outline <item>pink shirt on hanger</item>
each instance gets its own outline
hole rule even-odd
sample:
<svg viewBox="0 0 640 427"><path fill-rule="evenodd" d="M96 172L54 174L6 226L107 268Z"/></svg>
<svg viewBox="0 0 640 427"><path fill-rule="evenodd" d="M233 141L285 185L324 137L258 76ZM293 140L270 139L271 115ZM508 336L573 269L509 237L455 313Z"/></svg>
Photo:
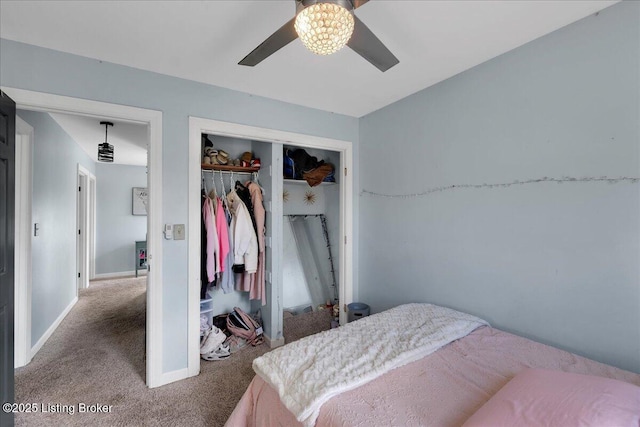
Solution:
<svg viewBox="0 0 640 427"><path fill-rule="evenodd" d="M219 245L216 227L215 224L215 219L212 200L207 195L203 208L203 216L206 232L206 270L208 283L212 283L215 279L216 265L216 257L219 250Z"/></svg>
<svg viewBox="0 0 640 427"><path fill-rule="evenodd" d="M216 227L218 237L219 245L217 268L217 272L224 272L225 268L225 260L230 250L229 243L228 227L222 204L222 200L220 198L216 198Z"/></svg>

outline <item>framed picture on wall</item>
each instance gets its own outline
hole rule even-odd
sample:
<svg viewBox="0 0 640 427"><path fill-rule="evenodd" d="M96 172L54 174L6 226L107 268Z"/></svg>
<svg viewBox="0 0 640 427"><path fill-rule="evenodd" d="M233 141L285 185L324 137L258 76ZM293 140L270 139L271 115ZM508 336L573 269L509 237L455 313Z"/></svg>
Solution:
<svg viewBox="0 0 640 427"><path fill-rule="evenodd" d="M133 192L132 215L147 215L147 211L148 193L147 188L141 187L134 187Z"/></svg>

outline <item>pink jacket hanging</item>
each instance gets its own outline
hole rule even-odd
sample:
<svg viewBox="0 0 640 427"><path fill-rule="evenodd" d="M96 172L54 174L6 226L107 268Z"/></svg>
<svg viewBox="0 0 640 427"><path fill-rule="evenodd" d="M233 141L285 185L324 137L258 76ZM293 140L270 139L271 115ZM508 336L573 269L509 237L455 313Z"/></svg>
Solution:
<svg viewBox="0 0 640 427"><path fill-rule="evenodd" d="M217 253L217 265L216 272L224 272L225 268L225 260L229 252L229 243L228 228L221 199L216 197L216 210L215 223L219 245L219 249Z"/></svg>

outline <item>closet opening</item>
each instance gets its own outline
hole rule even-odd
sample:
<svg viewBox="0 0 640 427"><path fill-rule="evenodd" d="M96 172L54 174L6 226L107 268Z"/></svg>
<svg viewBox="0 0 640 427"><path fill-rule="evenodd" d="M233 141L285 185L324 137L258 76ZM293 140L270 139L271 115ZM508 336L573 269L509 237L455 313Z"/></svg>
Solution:
<svg viewBox="0 0 640 427"><path fill-rule="evenodd" d="M204 133L201 138L202 163L200 167L202 204L200 268L200 336L203 337L212 324L215 316L232 312L236 307L256 317L261 317L262 308L266 301L266 261L271 258L270 249L266 247L268 231L271 224L271 215L264 207L271 200L270 179L262 179L271 165L271 146L267 143Z"/></svg>
<svg viewBox="0 0 640 427"><path fill-rule="evenodd" d="M339 322L333 312L334 305L339 305L339 266L334 257L339 253L340 193L340 176L335 173L340 161L340 153L335 151L283 146L283 235L284 243L282 284L283 288L283 311L284 317L303 315L299 321L303 321L306 313L329 309L333 313L327 313L327 321L336 326Z"/></svg>
<svg viewBox="0 0 640 427"><path fill-rule="evenodd" d="M352 167L352 147L350 142L190 117L189 171L189 224L195 224L189 228L189 376L197 375L200 370L201 327L211 324L217 314L230 313L236 306L249 313L260 311L266 343L273 348L284 344L283 329L283 316L286 309L292 309L284 278L289 273L286 253L291 256L292 245L286 241L285 224L298 215L301 233L307 236L306 243L299 237L301 244L306 244L302 257L309 263L312 257L316 269L304 274L308 284L299 282L298 287L308 287L310 281L322 286L309 291L317 294L317 298L306 300L301 304L316 310L338 300L341 308L352 301L352 218L353 186L350 171ZM222 283L203 289L201 279L206 273L201 262L203 250L202 232L202 200L204 195L224 198L239 184L245 186L254 183L260 189L264 211L264 299L249 291L237 290L236 281L232 291L225 292ZM284 179L284 151L302 148L309 154L334 165L334 183L323 183L312 187L305 181ZM316 227L310 226L308 233L303 222L305 217L318 219ZM340 309L339 322L346 323L346 312ZM253 169L243 170L243 166L252 167L249 156L254 160ZM322 217L329 243L324 236Z"/></svg>

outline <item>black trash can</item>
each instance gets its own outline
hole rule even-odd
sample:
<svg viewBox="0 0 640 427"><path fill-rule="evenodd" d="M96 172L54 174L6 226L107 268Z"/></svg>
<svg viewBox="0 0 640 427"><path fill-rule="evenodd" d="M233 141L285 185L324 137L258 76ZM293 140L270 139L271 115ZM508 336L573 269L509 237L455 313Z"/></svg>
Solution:
<svg viewBox="0 0 640 427"><path fill-rule="evenodd" d="M357 320L363 317L369 316L370 312L370 308L367 304L356 302L354 302L347 305L348 311L348 322L353 322L351 321Z"/></svg>

